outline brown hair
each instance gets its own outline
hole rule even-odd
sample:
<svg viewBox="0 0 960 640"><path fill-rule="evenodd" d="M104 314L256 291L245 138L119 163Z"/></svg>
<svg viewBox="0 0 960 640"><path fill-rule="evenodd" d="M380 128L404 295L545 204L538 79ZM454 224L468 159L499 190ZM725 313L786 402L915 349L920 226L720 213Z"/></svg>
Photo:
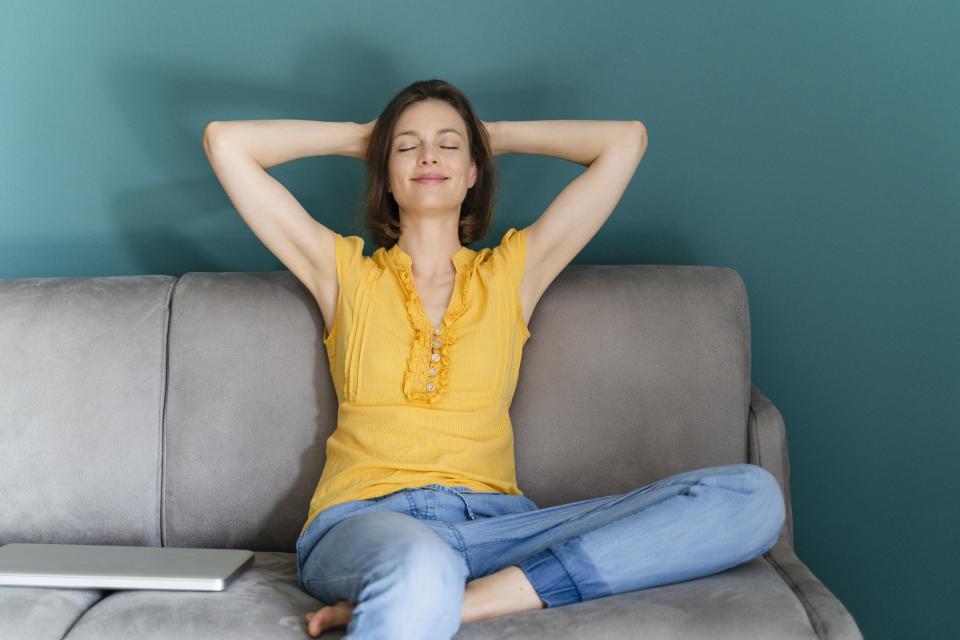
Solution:
<svg viewBox="0 0 960 640"><path fill-rule="evenodd" d="M461 206L458 235L461 244L468 245L484 237L489 232L493 222L494 206L499 193L499 180L491 144L484 126L475 114L469 101L456 87L442 80L432 79L412 83L394 97L379 116L370 135L367 151L367 181L362 206L366 210L364 223L372 239L378 246L389 248L396 244L401 232L398 206L392 194L387 190L389 179L388 165L393 129L402 112L413 103L428 99L442 99L456 109L466 124L470 154L477 167L477 177L473 187L469 188Z"/></svg>

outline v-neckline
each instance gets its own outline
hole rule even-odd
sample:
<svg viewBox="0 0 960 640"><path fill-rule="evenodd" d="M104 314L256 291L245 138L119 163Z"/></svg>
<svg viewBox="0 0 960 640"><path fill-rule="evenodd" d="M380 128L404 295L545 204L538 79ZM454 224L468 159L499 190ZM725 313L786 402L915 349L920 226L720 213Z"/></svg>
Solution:
<svg viewBox="0 0 960 640"><path fill-rule="evenodd" d="M457 304L463 283L463 272L472 251L463 245L450 259L455 268L454 282L450 298L439 325L434 325L427 312L415 283L412 271L412 258L400 248L398 244L394 244L389 251L398 267L409 277L409 292L417 302L416 306L421 317L421 321L425 321L426 325L430 327L432 332L450 326L452 313Z"/></svg>
<svg viewBox="0 0 960 640"><path fill-rule="evenodd" d="M455 272L454 277L454 281L450 297L439 324L434 325L427 312L425 306L417 288L415 280L413 280L414 292L419 303L419 309L430 325L434 328L445 325L444 321L448 318L450 310L458 291L459 272ZM413 279L412 270L411 272L411 279Z"/></svg>

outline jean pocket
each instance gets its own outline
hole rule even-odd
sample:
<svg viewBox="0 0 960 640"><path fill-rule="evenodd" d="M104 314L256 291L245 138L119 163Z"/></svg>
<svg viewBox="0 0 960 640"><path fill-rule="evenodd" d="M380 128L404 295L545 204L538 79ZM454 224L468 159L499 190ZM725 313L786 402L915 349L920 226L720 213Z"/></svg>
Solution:
<svg viewBox="0 0 960 640"><path fill-rule="evenodd" d="M465 486L457 486L451 488L461 493L466 493L486 495L498 495L503 492L489 491L478 491Z"/></svg>
<svg viewBox="0 0 960 640"><path fill-rule="evenodd" d="M471 491L464 494L465 499L469 501L469 505L477 517L491 517L510 514L515 514L539 510L538 506L530 499L524 495L510 494L499 492L481 492Z"/></svg>

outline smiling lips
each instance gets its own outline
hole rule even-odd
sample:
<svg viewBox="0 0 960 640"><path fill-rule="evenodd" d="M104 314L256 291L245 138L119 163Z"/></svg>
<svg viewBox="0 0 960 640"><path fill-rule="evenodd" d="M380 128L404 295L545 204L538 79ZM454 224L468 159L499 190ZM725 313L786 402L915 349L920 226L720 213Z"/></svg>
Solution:
<svg viewBox="0 0 960 640"><path fill-rule="evenodd" d="M437 184L442 182L448 178L439 174L424 174L412 180L422 184Z"/></svg>

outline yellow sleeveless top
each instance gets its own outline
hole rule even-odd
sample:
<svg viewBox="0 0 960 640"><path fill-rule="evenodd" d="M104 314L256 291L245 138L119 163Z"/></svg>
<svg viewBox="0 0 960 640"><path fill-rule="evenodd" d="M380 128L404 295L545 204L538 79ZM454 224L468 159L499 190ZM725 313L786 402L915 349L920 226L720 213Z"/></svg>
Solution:
<svg viewBox="0 0 960 640"><path fill-rule="evenodd" d="M513 432L508 411L516 388L522 348L530 334L522 315L520 287L525 263L526 229L509 228L499 246L474 251L463 246L452 258L456 271L452 297L440 327L433 327L417 293L410 268L413 260L397 246L377 249L371 257L362 255L363 237L335 235L337 277L340 285L335 318L323 337L338 402L337 427L326 443L326 461L301 534L319 512L338 503L381 496L406 488L435 484L522 495L516 481Z"/></svg>

